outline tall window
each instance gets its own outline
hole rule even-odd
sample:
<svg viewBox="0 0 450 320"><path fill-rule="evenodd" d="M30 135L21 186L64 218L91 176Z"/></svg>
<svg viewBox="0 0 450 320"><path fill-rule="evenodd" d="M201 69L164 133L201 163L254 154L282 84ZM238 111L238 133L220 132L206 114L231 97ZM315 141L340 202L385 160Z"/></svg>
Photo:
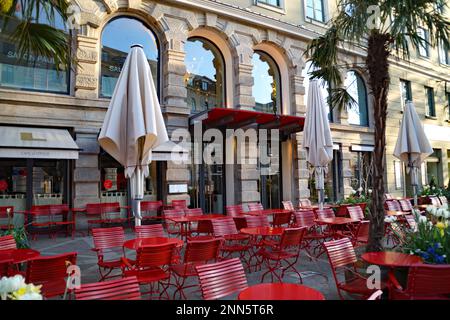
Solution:
<svg viewBox="0 0 450 320"><path fill-rule="evenodd" d="M446 47L442 41L441 40L438 46L439 52L439 60L441 64L443 64L450 65L450 61L449 48Z"/></svg>
<svg viewBox="0 0 450 320"><path fill-rule="evenodd" d="M401 105L403 111L405 107L407 101L412 101L412 95L411 82L409 81L400 79L400 91L401 95L400 100L401 98Z"/></svg>
<svg viewBox="0 0 450 320"><path fill-rule="evenodd" d="M255 98L255 110L261 112L281 114L281 106L280 75L278 67L273 59L265 53L261 51L255 51L252 58L253 68L252 74L253 76L254 82L252 90L253 97Z"/></svg>
<svg viewBox="0 0 450 320"><path fill-rule="evenodd" d="M257 3L260 3L269 5L277 7L281 7L281 0L257 0Z"/></svg>
<svg viewBox="0 0 450 320"><path fill-rule="evenodd" d="M58 71L53 58L47 58L31 54L20 57L19 52L19 44L9 38L18 26L11 20L3 30L4 21L0 18L0 28L2 28L0 34L0 86L16 89L60 93L69 93L69 71ZM70 34L60 16L55 16L55 28L62 30L67 34L67 41L70 41ZM42 11L39 15L38 23L43 24L48 23L47 15Z"/></svg>
<svg viewBox="0 0 450 320"><path fill-rule="evenodd" d="M369 126L368 111L367 94L366 87L362 78L357 72L353 71L349 71L346 78L345 83L347 90L352 97L355 101L357 105L350 107L348 114L349 117L348 120L351 125Z"/></svg>
<svg viewBox="0 0 450 320"><path fill-rule="evenodd" d="M419 28L418 31L418 35L423 39L421 42L421 44L418 49L419 51L419 55L423 57L429 57L429 32L423 28Z"/></svg>
<svg viewBox="0 0 450 320"><path fill-rule="evenodd" d="M306 0L306 17L315 20L322 22L326 21L325 20L324 5L324 0Z"/></svg>
<svg viewBox="0 0 450 320"><path fill-rule="evenodd" d="M106 25L103 31L101 41L102 49L100 97L111 97L124 63L132 45L137 44L141 44L148 60L155 85L158 87L158 56L159 58L158 44L155 36L151 30L139 20L129 17L120 17L113 20Z"/></svg>
<svg viewBox="0 0 450 320"><path fill-rule="evenodd" d="M310 81L310 75L314 68L313 68L312 64L309 60L305 66L305 67L302 71L302 75L304 78L304 86L305 90L304 101L304 105L307 106L308 102L309 85ZM333 122L333 114L332 114L329 102L329 92L330 88L328 83L324 81L320 81L320 86L323 100L327 109L328 117L330 122Z"/></svg>
<svg viewBox="0 0 450 320"><path fill-rule="evenodd" d="M427 115L433 117L437 116L436 115L435 108L434 89L430 87L425 87L426 98L427 110Z"/></svg>
<svg viewBox="0 0 450 320"><path fill-rule="evenodd" d="M449 121L450 119L450 92L446 92L446 103L445 107L447 110L448 116Z"/></svg>
<svg viewBox="0 0 450 320"><path fill-rule="evenodd" d="M218 48L210 42L202 38L190 38L185 45L185 63L186 67L185 82L187 90L187 101L191 101L191 113L196 113L205 110L217 107L224 107L224 60Z"/></svg>

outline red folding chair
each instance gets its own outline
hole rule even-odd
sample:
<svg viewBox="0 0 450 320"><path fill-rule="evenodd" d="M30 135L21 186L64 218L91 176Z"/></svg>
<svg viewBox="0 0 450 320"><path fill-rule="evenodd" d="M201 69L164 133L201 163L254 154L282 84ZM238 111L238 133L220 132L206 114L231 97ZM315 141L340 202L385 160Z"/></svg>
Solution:
<svg viewBox="0 0 450 320"><path fill-rule="evenodd" d="M396 200L386 200L385 203L385 208L390 211L402 211L399 202Z"/></svg>
<svg viewBox="0 0 450 320"><path fill-rule="evenodd" d="M302 249L305 249L311 260L313 256L316 256L316 250L320 250L324 241L328 238L327 234L323 233L321 228L315 221L316 218L313 210L299 210L294 212L295 222L294 227L303 227L308 228L303 238L303 245Z"/></svg>
<svg viewBox="0 0 450 320"><path fill-rule="evenodd" d="M147 225L135 226L135 233L137 238L142 238L163 237L167 237L162 224L151 224Z"/></svg>
<svg viewBox="0 0 450 320"><path fill-rule="evenodd" d="M406 286L402 287L391 271L388 275L389 283L389 299L394 300L450 300L450 265L431 265L419 264L409 268Z"/></svg>
<svg viewBox="0 0 450 320"><path fill-rule="evenodd" d="M273 215L273 219L272 223L274 227L287 227L291 225L292 219L292 212L281 212Z"/></svg>
<svg viewBox="0 0 450 320"><path fill-rule="evenodd" d="M399 201L398 199L399 206L400 204L401 211L408 212L413 212L414 209L410 201L405 199L400 199Z"/></svg>
<svg viewBox="0 0 450 320"><path fill-rule="evenodd" d="M326 209L318 209L314 210L315 214L317 219L326 219L335 218L335 215L333 209L329 208L324 208Z"/></svg>
<svg viewBox="0 0 450 320"><path fill-rule="evenodd" d="M302 282L302 278L300 273L295 266L297 264L302 244L303 238L307 229L308 228L286 228L283 232L279 244L274 247L270 250L265 248L260 250L259 254L262 258L263 262L267 266L268 270L262 275L261 282L264 282L264 279L267 274L271 274L271 281L274 282L274 277L281 283L286 271L291 270L298 275L300 282ZM281 270L281 274L276 273Z"/></svg>
<svg viewBox="0 0 450 320"><path fill-rule="evenodd" d="M102 282L84 284L79 288L74 290L76 300L140 300L141 298L140 289L139 284L135 276L128 277L116 280L110 280Z"/></svg>
<svg viewBox="0 0 450 320"><path fill-rule="evenodd" d="M360 220L360 221L365 219L364 213L360 206L352 206L347 208L350 218L352 218L354 220Z"/></svg>
<svg viewBox="0 0 450 320"><path fill-rule="evenodd" d="M411 214L407 214L409 215L405 215L404 217L406 221L407 228L409 228L412 232L416 232L418 228L417 223L413 215Z"/></svg>
<svg viewBox="0 0 450 320"><path fill-rule="evenodd" d="M295 209L293 203L292 205L292 201L288 200L286 201L282 201L283 208L286 210L294 211Z"/></svg>
<svg viewBox="0 0 450 320"><path fill-rule="evenodd" d="M189 223L187 231L190 237L191 236L195 233L198 237L200 234L209 234L212 232L212 228L209 220L202 220L197 222ZM194 208L190 209L186 209L184 210L185 216L190 217L202 216L204 213L202 208ZM205 239L207 238L206 236Z"/></svg>
<svg viewBox="0 0 450 320"><path fill-rule="evenodd" d="M173 295L174 300L178 292L180 299L182 298L187 299L183 289L185 289L198 286L195 284L186 286L186 281L188 278L197 277L197 273L195 269L196 266L217 261L219 256L219 250L222 240L220 239L211 239L207 240L196 240L188 241L187 244L183 263L171 266L172 273L176 275L175 282L176 289Z"/></svg>
<svg viewBox="0 0 450 320"><path fill-rule="evenodd" d="M362 295L365 300L376 290L367 288L367 279L357 272L355 263L357 262L355 251L352 242L348 237L336 240L330 241L323 244L328 257L339 296L343 300L342 290L343 291L353 294ZM347 271L346 276L337 276L346 271ZM383 283L381 287L385 287Z"/></svg>
<svg viewBox="0 0 450 320"><path fill-rule="evenodd" d="M166 232L170 235L182 235L182 233L186 231L182 229L179 224L174 222L169 219L172 218L179 218L185 216L184 209L180 208L177 209L169 209L163 210L164 223L166 228Z"/></svg>
<svg viewBox="0 0 450 320"><path fill-rule="evenodd" d="M172 208L175 209L180 209L182 210L187 209L187 201L185 200L172 200L171 203Z"/></svg>
<svg viewBox="0 0 450 320"><path fill-rule="evenodd" d="M357 225L355 230L354 237L352 237L352 243L355 248L357 247L366 246L368 243L369 239L370 225L370 221L360 221Z"/></svg>
<svg viewBox="0 0 450 320"><path fill-rule="evenodd" d="M244 210L242 205L228 205L230 206L226 206L226 215L229 216L234 217L238 216L242 216L244 214Z"/></svg>
<svg viewBox="0 0 450 320"><path fill-rule="evenodd" d="M203 298L206 300L213 300L222 298L241 291L248 287L247 281L243 266L240 260L236 258L222 261L221 262L196 266Z"/></svg>
<svg viewBox="0 0 450 320"><path fill-rule="evenodd" d="M76 263L77 252L71 252L53 256L39 257L27 262L26 276L25 279L26 283L31 283L35 285L42 285L41 292L44 297L47 298L64 295L69 290L65 287L67 286L66 279L68 275L67 270L68 266L77 264Z"/></svg>
<svg viewBox="0 0 450 320"><path fill-rule="evenodd" d="M5 276L6 277L12 276L12 274L13 260L9 259L4 259L6 260L0 260L0 278Z"/></svg>
<svg viewBox="0 0 450 320"><path fill-rule="evenodd" d="M113 227L109 228L93 228L92 231L94 246L92 250L97 253L99 273L100 273L100 282L108 278L120 276L118 275L108 276L116 269L120 269L122 264L121 259L123 252L123 245L125 241L125 235L123 227ZM115 255L119 255L119 258L110 259L105 257L105 255Z"/></svg>
<svg viewBox="0 0 450 320"><path fill-rule="evenodd" d="M6 235L4 236L0 236L0 253L2 249L3 250L17 249L17 245L15 240L13 236L11 235Z"/></svg>
<svg viewBox="0 0 450 320"><path fill-rule="evenodd" d="M299 207L302 208L311 208L312 204L310 200L308 199L300 199L299 202Z"/></svg>
<svg viewBox="0 0 450 320"><path fill-rule="evenodd" d="M250 211L260 211L264 210L264 208L261 203L247 203L248 209Z"/></svg>
<svg viewBox="0 0 450 320"><path fill-rule="evenodd" d="M176 247L176 244L171 243L163 245L140 247L136 253L136 261L134 262L124 257L122 259L122 268L123 276L127 277L132 276L136 276L140 285L149 285L150 289L148 293L150 299L153 293L159 293L159 298L161 298L164 293L167 299L170 299L167 290L170 285L170 275L171 277L170 267L174 259ZM157 291L154 291L153 285L157 283ZM163 291L158 291L162 286Z"/></svg>
<svg viewBox="0 0 450 320"><path fill-rule="evenodd" d="M161 209L163 206L163 202L161 201L142 201L140 202L141 208L141 215L142 217L141 222L143 223L147 221L151 221L156 219L158 218L158 214Z"/></svg>

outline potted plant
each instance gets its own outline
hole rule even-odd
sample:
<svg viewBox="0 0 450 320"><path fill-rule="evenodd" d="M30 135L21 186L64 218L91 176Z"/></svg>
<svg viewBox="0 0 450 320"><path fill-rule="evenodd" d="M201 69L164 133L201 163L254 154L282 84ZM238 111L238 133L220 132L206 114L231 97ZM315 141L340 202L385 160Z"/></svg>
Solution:
<svg viewBox="0 0 450 320"><path fill-rule="evenodd" d="M9 211L11 210L7 208L8 222L8 229L2 232L0 232L0 236L9 235L9 234L13 235L14 238L16 242L17 248L30 248L30 244L29 244L27 232L25 226L15 226L12 221L12 216Z"/></svg>
<svg viewBox="0 0 450 320"><path fill-rule="evenodd" d="M43 298L40 290L42 285L36 286L32 284L26 284L24 279L22 275L16 275L12 277L2 277L0 280L0 300L42 300Z"/></svg>

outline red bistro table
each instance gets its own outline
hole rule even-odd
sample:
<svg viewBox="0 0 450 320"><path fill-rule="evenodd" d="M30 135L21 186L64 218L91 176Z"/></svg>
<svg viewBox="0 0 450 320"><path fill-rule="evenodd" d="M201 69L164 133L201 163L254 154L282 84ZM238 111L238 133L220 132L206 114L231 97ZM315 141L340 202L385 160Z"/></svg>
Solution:
<svg viewBox="0 0 450 320"><path fill-rule="evenodd" d="M351 218L343 217L336 217L334 218L329 218L317 219L315 220L318 224L327 225L330 227L331 235L334 239L335 237L337 232L339 228L339 226L344 226L344 227L350 224L357 223L360 221ZM352 232L351 229L348 229L349 232Z"/></svg>
<svg viewBox="0 0 450 320"><path fill-rule="evenodd" d="M253 227L249 228L243 228L239 231L242 233L254 236L281 236L285 228L279 227Z"/></svg>
<svg viewBox="0 0 450 320"><path fill-rule="evenodd" d="M312 288L303 285L291 283L262 283L247 288L240 292L237 300L325 300L325 299L322 293Z"/></svg>
<svg viewBox="0 0 450 320"><path fill-rule="evenodd" d="M167 218L165 219L176 223L181 224L181 235L185 237L185 241L187 240L188 232L188 227L190 223L194 222L205 221L224 218L225 216L222 214L205 214L203 215L191 216L173 217Z"/></svg>
<svg viewBox="0 0 450 320"><path fill-rule="evenodd" d="M0 260L12 260L14 264L17 264L29 261L40 256L40 252L36 250L30 249L10 249L6 250L1 250L0 253Z"/></svg>
<svg viewBox="0 0 450 320"><path fill-rule="evenodd" d="M245 212L242 214L254 216L269 215L273 215L285 213L292 212L292 210L278 209L264 209L266 210L262 210Z"/></svg>
<svg viewBox="0 0 450 320"><path fill-rule="evenodd" d="M398 252L386 251L387 252L380 251L382 252L370 252L362 254L361 258L368 263L371 264L393 268L398 267L409 267L415 264L422 263L423 261L421 257Z"/></svg>

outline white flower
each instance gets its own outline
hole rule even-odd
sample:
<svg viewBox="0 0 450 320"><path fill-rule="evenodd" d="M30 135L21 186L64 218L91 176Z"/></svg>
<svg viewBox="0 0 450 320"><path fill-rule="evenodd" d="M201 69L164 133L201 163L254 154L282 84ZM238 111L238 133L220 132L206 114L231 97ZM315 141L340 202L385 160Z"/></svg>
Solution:
<svg viewBox="0 0 450 320"><path fill-rule="evenodd" d="M356 194L356 190L352 189L351 190L351 194Z"/></svg>
<svg viewBox="0 0 450 320"><path fill-rule="evenodd" d="M25 279L20 275L16 275L13 277L3 277L0 281L0 293L10 293L16 291L25 286L26 286L25 281Z"/></svg>
<svg viewBox="0 0 450 320"><path fill-rule="evenodd" d="M437 208L433 207L430 213L435 216L437 215Z"/></svg>
<svg viewBox="0 0 450 320"><path fill-rule="evenodd" d="M27 293L18 297L18 300L43 300L43 298L41 294L34 292L31 292Z"/></svg>
<svg viewBox="0 0 450 320"><path fill-rule="evenodd" d="M437 209L435 215L437 217L443 217L444 213L444 210L442 209Z"/></svg>
<svg viewBox="0 0 450 320"><path fill-rule="evenodd" d="M361 188L360 186L358 189L358 192L362 192L363 190L362 186Z"/></svg>
<svg viewBox="0 0 450 320"><path fill-rule="evenodd" d="M450 217L450 211L446 210L444 210L443 216L445 219L449 219Z"/></svg>
<svg viewBox="0 0 450 320"><path fill-rule="evenodd" d="M372 189L368 189L368 193L371 194L372 193Z"/></svg>
<svg viewBox="0 0 450 320"><path fill-rule="evenodd" d="M426 223L428 221L426 217L424 216L420 216L419 219L419 223Z"/></svg>

